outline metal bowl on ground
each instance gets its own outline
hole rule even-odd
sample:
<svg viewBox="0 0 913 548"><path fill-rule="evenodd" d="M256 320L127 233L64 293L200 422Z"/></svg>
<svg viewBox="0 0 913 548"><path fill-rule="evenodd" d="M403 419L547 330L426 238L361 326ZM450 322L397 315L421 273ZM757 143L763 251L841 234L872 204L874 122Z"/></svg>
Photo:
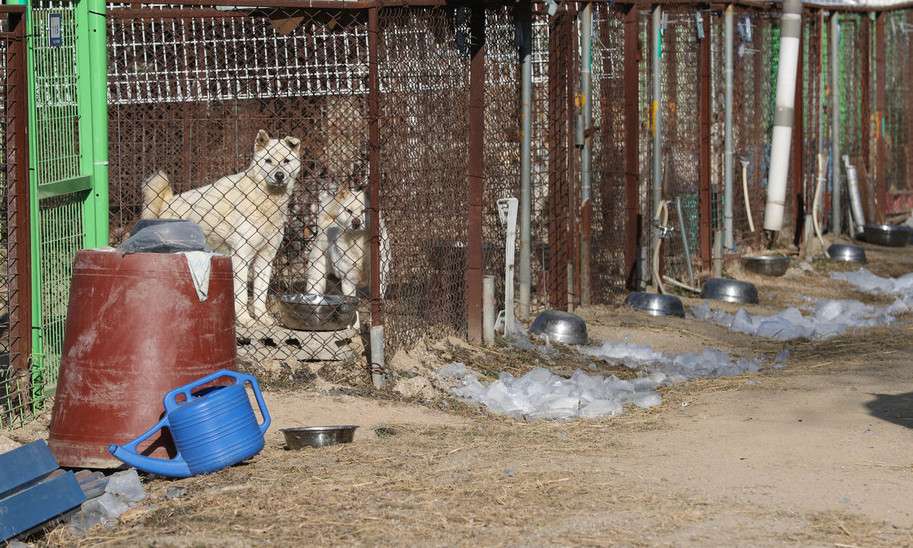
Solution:
<svg viewBox="0 0 913 548"><path fill-rule="evenodd" d="M531 324L529 330L531 334L547 338L551 341L566 344L580 345L588 343L588 335L586 323L581 317L571 313L555 310L546 310L538 315Z"/></svg>
<svg viewBox="0 0 913 548"><path fill-rule="evenodd" d="M865 241L871 244L890 247L902 247L907 244L910 238L908 231L896 225L888 225L866 224L863 231Z"/></svg>
<svg viewBox="0 0 913 548"><path fill-rule="evenodd" d="M827 254L830 260L840 262L865 263L867 262L865 252L861 247L849 244L832 244L827 250Z"/></svg>
<svg viewBox="0 0 913 548"><path fill-rule="evenodd" d="M357 298L337 295L323 295L311 293L285 293L279 298L280 310L280 323L290 329L304 331L336 331L346 329L355 323L358 302Z"/></svg>
<svg viewBox="0 0 913 548"><path fill-rule="evenodd" d="M679 298L671 295L663 295L654 293L642 292L634 292L629 294L625 301L625 304L637 310L645 312L652 316L674 316L682 318L685 316L683 304Z"/></svg>
<svg viewBox="0 0 913 548"><path fill-rule="evenodd" d="M790 263L790 257L782 255L762 255L760 256L747 256L742 258L742 264L745 269L751 272L762 275L775 277L782 276L786 273Z"/></svg>
<svg viewBox="0 0 913 548"><path fill-rule="evenodd" d="M355 431L358 427L354 425L337 425L335 426L297 427L280 429L284 436L287 448L293 450L297 450L306 447L311 447L318 448L343 443L352 443Z"/></svg>
<svg viewBox="0 0 913 548"><path fill-rule="evenodd" d="M702 289L701 296L704 299L711 299L724 301L732 303L753 304L757 304L759 301L757 289L753 284L738 280L726 278L710 278L705 283Z"/></svg>

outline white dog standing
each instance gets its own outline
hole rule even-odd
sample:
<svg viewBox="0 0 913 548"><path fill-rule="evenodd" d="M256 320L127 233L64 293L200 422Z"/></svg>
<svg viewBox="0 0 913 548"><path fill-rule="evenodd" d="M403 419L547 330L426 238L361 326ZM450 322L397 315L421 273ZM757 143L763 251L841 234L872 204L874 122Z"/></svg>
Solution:
<svg viewBox="0 0 913 548"><path fill-rule="evenodd" d="M344 183L335 194L321 191L319 202L312 206L317 218L317 232L309 250L307 278L309 291L325 295L328 275L332 274L341 281L342 295L355 297L358 287L370 285L370 232L366 217L366 193L360 190L351 190ZM390 262L389 241L382 215L379 220L381 258L380 285L381 295L385 294L389 278Z"/></svg>
<svg viewBox="0 0 913 548"><path fill-rule="evenodd" d="M267 295L272 274L272 264L283 238L288 216L289 203L300 168L300 140L291 136L273 140L265 130L259 130L255 141L253 159L247 170L219 179L214 183L175 195L166 174L158 172L143 183L144 209L143 218L183 219L193 221L200 225L213 249L231 256L234 273L235 304L237 321L243 326L253 326L255 319L269 326L274 320L267 314ZM254 271L254 290L253 317L248 308L248 285L251 267Z"/></svg>

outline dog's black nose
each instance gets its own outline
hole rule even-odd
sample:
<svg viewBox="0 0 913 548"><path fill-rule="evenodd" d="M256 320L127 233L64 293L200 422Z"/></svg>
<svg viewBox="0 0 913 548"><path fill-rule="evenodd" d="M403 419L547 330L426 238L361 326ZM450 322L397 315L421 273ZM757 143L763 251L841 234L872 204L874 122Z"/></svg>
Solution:
<svg viewBox="0 0 913 548"><path fill-rule="evenodd" d="M356 230L360 229L362 222L360 218L354 218L352 221L352 228Z"/></svg>
<svg viewBox="0 0 913 548"><path fill-rule="evenodd" d="M285 173L280 171L280 172L275 173L274 177L277 184L282 184L285 178Z"/></svg>

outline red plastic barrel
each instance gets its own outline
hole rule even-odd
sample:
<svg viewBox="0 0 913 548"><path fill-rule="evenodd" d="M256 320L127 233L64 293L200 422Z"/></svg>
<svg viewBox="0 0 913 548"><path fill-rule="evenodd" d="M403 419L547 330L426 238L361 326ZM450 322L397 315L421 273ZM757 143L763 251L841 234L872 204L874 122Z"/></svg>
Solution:
<svg viewBox="0 0 913 548"><path fill-rule="evenodd" d="M200 303L184 255L142 253L123 255L115 251L84 250L77 253L74 265L61 365L50 428L49 445L62 467L110 468L122 465L107 452L108 445L128 443L160 420L164 393L220 369L234 369L236 357L233 278L230 258L218 256L212 259L208 298ZM142 454L173 458L175 451L169 436L165 433L155 436L139 450Z"/></svg>

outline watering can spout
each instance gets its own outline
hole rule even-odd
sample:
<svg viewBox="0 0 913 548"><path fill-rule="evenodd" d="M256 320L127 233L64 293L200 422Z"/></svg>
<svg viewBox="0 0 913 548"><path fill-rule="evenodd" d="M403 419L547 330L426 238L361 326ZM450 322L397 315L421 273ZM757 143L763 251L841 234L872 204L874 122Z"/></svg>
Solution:
<svg viewBox="0 0 913 548"><path fill-rule="evenodd" d="M183 478L189 477L192 475L187 463L180 457L170 460L149 457L141 455L130 449L126 446L110 445L108 449L112 455L126 464L148 473L153 473L164 477Z"/></svg>

